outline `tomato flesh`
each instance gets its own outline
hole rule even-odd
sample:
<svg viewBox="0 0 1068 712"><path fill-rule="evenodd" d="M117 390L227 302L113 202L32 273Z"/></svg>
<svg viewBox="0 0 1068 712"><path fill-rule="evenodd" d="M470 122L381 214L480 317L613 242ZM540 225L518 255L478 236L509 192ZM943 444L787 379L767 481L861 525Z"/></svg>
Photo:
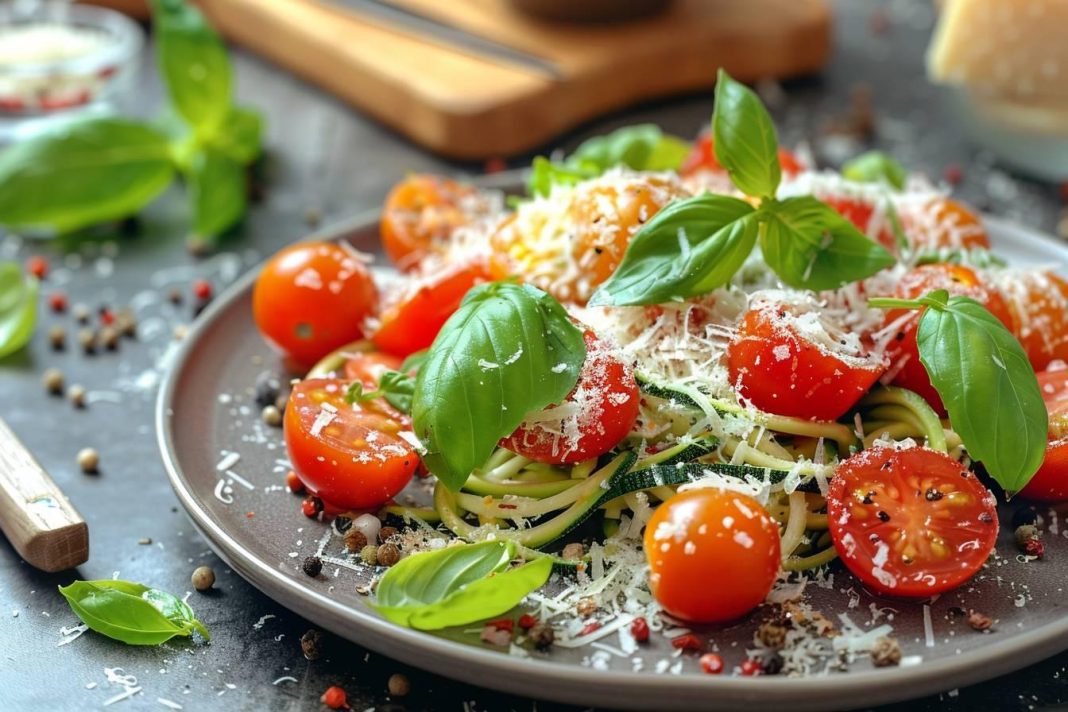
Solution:
<svg viewBox="0 0 1068 712"><path fill-rule="evenodd" d="M669 614L689 621L709 623L730 621L747 613L765 600L774 582L780 566L780 538L778 526L757 501L746 495L723 489L708 487L681 492L660 505L649 520L644 535L644 550L650 566L650 588L659 603Z"/></svg>
<svg viewBox="0 0 1068 712"><path fill-rule="evenodd" d="M477 193L474 188L443 177L426 174L414 174L399 182L390 192L385 201L380 227L380 234L383 245L391 260L402 270L411 270L418 266L427 255L440 251L455 229L469 223L472 218L467 208L475 209L471 203L477 202Z"/></svg>
<svg viewBox="0 0 1068 712"><path fill-rule="evenodd" d="M740 396L765 412L817 420L832 421L843 415L868 391L885 370L884 362L869 356L862 350L855 356L839 356L802 335L788 317L794 316L789 304L769 303L750 310L744 316L728 349L728 366L731 382L737 385Z"/></svg>
<svg viewBox="0 0 1068 712"><path fill-rule="evenodd" d="M1053 502L1068 501L1068 367L1038 373L1038 380L1049 415L1049 441L1043 463L1029 482L1019 493L1021 497L1036 501Z"/></svg>
<svg viewBox="0 0 1068 712"><path fill-rule="evenodd" d="M918 447L906 449L876 448L859 452L838 466L827 493L828 522L833 544L848 569L873 591L883 594L908 598L924 598L956 588L975 575L994 548L998 531L995 498L970 471L944 453Z"/></svg>
<svg viewBox="0 0 1068 712"><path fill-rule="evenodd" d="M366 389L376 388L380 379L385 372L400 370L402 363L402 359L396 356L381 352L370 351L354 353L348 356L344 365L344 376L347 381L360 381Z"/></svg>
<svg viewBox="0 0 1068 712"><path fill-rule="evenodd" d="M629 434L638 417L640 400L638 384L630 368L616 357L602 340L588 329L583 332L587 353L577 384L561 406L551 406L538 414L551 416L521 425L510 437L501 440L501 446L535 461L557 464L572 464L596 457L609 451ZM554 411L567 414L557 420L551 417Z"/></svg>
<svg viewBox="0 0 1068 712"><path fill-rule="evenodd" d="M711 132L706 130L700 134L695 141L691 150L679 170L680 175L689 176L703 170L720 172L725 170L716 157L714 147L714 138ZM784 148L778 147L778 154L781 170L784 175L791 176L802 172L808 168L796 155Z"/></svg>
<svg viewBox="0 0 1068 712"><path fill-rule="evenodd" d="M419 466L419 459L411 445L399 435L404 426L374 401L349 405L344 398L349 383L338 379L308 379L297 384L292 391L285 411L284 432L289 458L297 475L306 487L334 509L367 509L382 506L403 489Z"/></svg>

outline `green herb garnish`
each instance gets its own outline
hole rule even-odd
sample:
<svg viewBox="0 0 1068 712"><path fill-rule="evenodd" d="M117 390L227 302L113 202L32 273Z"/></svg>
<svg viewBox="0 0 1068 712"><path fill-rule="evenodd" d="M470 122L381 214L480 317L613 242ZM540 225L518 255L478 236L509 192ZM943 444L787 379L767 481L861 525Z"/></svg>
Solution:
<svg viewBox="0 0 1068 712"><path fill-rule="evenodd" d="M39 287L37 280L31 276L25 275L17 263L3 262L0 266L0 359L21 349L31 338L36 320L37 302Z"/></svg>
<svg viewBox="0 0 1068 712"><path fill-rule="evenodd" d="M411 413L415 384L415 378L400 371L389 370L383 373L375 390L366 391L360 381L353 382L348 388L344 399L349 403L366 402L380 397L384 399L400 412Z"/></svg>
<svg viewBox="0 0 1068 712"><path fill-rule="evenodd" d="M387 570L376 588L377 599L374 608L387 619L395 623L422 630L431 630L467 624L504 614L522 601L524 597L544 584L551 573L552 559L547 556L510 569L510 561L516 557L515 543L502 541L488 541L411 555Z"/></svg>
<svg viewBox="0 0 1068 712"><path fill-rule="evenodd" d="M1011 495L1024 487L1041 465L1045 455L1048 429L1048 415L1034 371L1020 343L1003 324L978 302L966 296L950 296L946 290L937 290L917 299L876 298L868 301L873 307L884 308L923 309L917 332L917 342L920 359L948 412L953 430L958 433L972 458L982 463L989 474Z"/></svg>
<svg viewBox="0 0 1068 712"><path fill-rule="evenodd" d="M869 151L846 162L842 167L841 173L845 178L858 182L883 183L897 190L904 190L906 182L907 173L903 166L889 155L879 151Z"/></svg>
<svg viewBox="0 0 1068 712"><path fill-rule="evenodd" d="M158 645L177 636L189 637L195 632L210 640L209 630L195 617L191 607L171 594L136 583L118 580L98 580L94 581L77 581L59 589L76 615L91 629L106 636L131 645Z"/></svg>

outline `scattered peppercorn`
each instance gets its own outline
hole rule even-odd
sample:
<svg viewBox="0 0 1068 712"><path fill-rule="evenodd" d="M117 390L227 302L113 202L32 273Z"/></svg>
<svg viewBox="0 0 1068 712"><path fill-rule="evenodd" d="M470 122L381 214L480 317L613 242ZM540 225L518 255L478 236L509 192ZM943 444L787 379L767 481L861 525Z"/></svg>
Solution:
<svg viewBox="0 0 1068 712"><path fill-rule="evenodd" d="M200 592L205 592L211 589L215 582L215 574L212 568L208 566L199 566L193 572L191 578L191 582L195 589Z"/></svg>
<svg viewBox="0 0 1068 712"><path fill-rule="evenodd" d="M57 291L51 293L48 298L49 308L55 313L60 313L65 312L68 306L68 297L62 292Z"/></svg>
<svg viewBox="0 0 1068 712"><path fill-rule="evenodd" d="M1025 524L1017 527L1014 532L1015 540L1017 545L1021 550L1025 550L1028 542L1039 538L1039 531L1037 527L1032 524Z"/></svg>
<svg viewBox="0 0 1068 712"><path fill-rule="evenodd" d="M74 317L78 323L85 325L89 323L90 317L90 312L87 306L83 304L75 304L72 310Z"/></svg>
<svg viewBox="0 0 1068 712"><path fill-rule="evenodd" d="M744 676L756 676L761 674L762 670L762 666L758 661L751 659L746 659L740 666L740 674Z"/></svg>
<svg viewBox="0 0 1068 712"><path fill-rule="evenodd" d="M117 312L115 325L121 335L130 338L136 337L136 330L137 324L136 317L131 309L127 308Z"/></svg>
<svg viewBox="0 0 1068 712"><path fill-rule="evenodd" d="M379 546L377 550L377 561L378 565L387 567L392 566L400 560L400 550L395 544L387 542Z"/></svg>
<svg viewBox="0 0 1068 712"><path fill-rule="evenodd" d="M168 291L167 298L169 302L175 305L180 305L183 300L183 295L180 289L176 288L172 288Z"/></svg>
<svg viewBox="0 0 1068 712"><path fill-rule="evenodd" d="M902 652L899 644L896 638L885 636L879 636L874 642L870 651L870 655L872 663L875 667L882 667L895 666L899 664L902 656Z"/></svg>
<svg viewBox="0 0 1068 712"><path fill-rule="evenodd" d="M762 674L769 675L778 675L782 670L785 663L784 659L779 652L773 652L762 660L761 668Z"/></svg>
<svg viewBox="0 0 1068 712"><path fill-rule="evenodd" d="M78 333L78 342L84 353L89 354L95 354L97 343L96 333L91 329L81 329Z"/></svg>
<svg viewBox="0 0 1068 712"><path fill-rule="evenodd" d="M377 546L370 544L366 544L360 551L360 559L366 564L372 566L377 565L378 555Z"/></svg>
<svg viewBox="0 0 1068 712"><path fill-rule="evenodd" d="M344 689L338 686L330 686L323 694L320 699L323 704L332 709L348 709L347 699L347 695Z"/></svg>
<svg viewBox="0 0 1068 712"><path fill-rule="evenodd" d="M322 560L317 556L308 556L303 560L302 569L305 574L313 578L319 576L323 568Z"/></svg>
<svg viewBox="0 0 1068 712"><path fill-rule="evenodd" d="M344 540L346 548L349 552L356 553L360 553L368 544L366 536L360 529L351 528L344 534ZM376 559L377 561L377 552Z"/></svg>
<svg viewBox="0 0 1068 712"><path fill-rule="evenodd" d="M586 597L579 600L576 605L576 611L581 617L585 618L590 616L597 611L598 606L595 600L589 597Z"/></svg>
<svg viewBox="0 0 1068 712"><path fill-rule="evenodd" d="M307 226L313 228L317 227L321 220L321 213L319 209L314 207L310 207L305 210L304 217L304 221Z"/></svg>
<svg viewBox="0 0 1068 712"><path fill-rule="evenodd" d="M323 510L323 504L321 498L310 496L303 500L302 505L302 511L305 516L309 518L316 518Z"/></svg>
<svg viewBox="0 0 1068 712"><path fill-rule="evenodd" d="M952 186L957 186L962 180L964 176L963 169L957 164L948 164L944 170L944 179Z"/></svg>
<svg viewBox="0 0 1068 712"><path fill-rule="evenodd" d="M650 629L647 620L643 617L638 617L630 624L630 632L633 638L639 643L648 641L650 634Z"/></svg>
<svg viewBox="0 0 1068 712"><path fill-rule="evenodd" d="M1044 554L1044 544L1037 538L1035 538L1027 541L1024 549L1025 555L1039 559L1043 558Z"/></svg>
<svg viewBox="0 0 1068 712"><path fill-rule="evenodd" d="M703 647L699 638L693 634L684 634L672 639L671 644L673 648L682 650L693 651L699 650Z"/></svg>
<svg viewBox="0 0 1068 712"><path fill-rule="evenodd" d="M407 677L402 674L397 673L390 676L387 682L387 687L390 695L396 697L403 697L410 693L410 683Z"/></svg>
<svg viewBox="0 0 1068 712"><path fill-rule="evenodd" d="M341 534L345 534L352 526L352 518L343 515L339 515L333 519L333 525L336 531Z"/></svg>
<svg viewBox="0 0 1068 712"><path fill-rule="evenodd" d="M149 537L143 537L138 540L138 544L141 545L151 545L153 540Z"/></svg>
<svg viewBox="0 0 1068 712"><path fill-rule="evenodd" d="M280 427L282 424L282 414L280 410L273 405L269 405L264 407L261 413L261 420L267 425L271 427Z"/></svg>
<svg viewBox="0 0 1068 712"><path fill-rule="evenodd" d="M211 299L213 295L213 289L211 283L203 279L193 281L192 290L193 295L199 300L206 301Z"/></svg>
<svg viewBox="0 0 1068 712"><path fill-rule="evenodd" d="M318 630L314 629L310 629L301 636L300 642L303 653L306 659L314 661L320 657L322 645L322 633Z"/></svg>
<svg viewBox="0 0 1068 712"><path fill-rule="evenodd" d="M65 328L61 325L52 325L49 331L49 341L52 349L56 351L61 351L65 349L67 333Z"/></svg>
<svg viewBox="0 0 1068 712"><path fill-rule="evenodd" d="M568 560L576 560L580 559L584 556L585 550L583 544L577 542L566 544L561 553L561 558Z"/></svg>
<svg viewBox="0 0 1068 712"><path fill-rule="evenodd" d="M775 650L779 650L783 648L786 642L787 628L777 621L766 621L757 628L756 634L756 638L768 648Z"/></svg>
<svg viewBox="0 0 1068 712"><path fill-rule="evenodd" d="M378 540L380 544L384 544L388 542L399 533L395 527L389 526L383 526L379 529Z"/></svg>
<svg viewBox="0 0 1068 712"><path fill-rule="evenodd" d="M721 656L715 653L706 653L698 660L702 671L707 674L718 675L724 670L724 663Z"/></svg>
<svg viewBox="0 0 1068 712"><path fill-rule="evenodd" d="M540 650L545 650L549 648L553 645L555 638L555 633L553 627L549 624L544 622L540 622L530 629L529 638L536 648Z"/></svg>
<svg viewBox="0 0 1068 712"><path fill-rule="evenodd" d="M535 626L538 622L538 619L532 615L528 614L522 614L518 620L519 627L524 630L529 630Z"/></svg>
<svg viewBox="0 0 1068 712"><path fill-rule="evenodd" d="M64 377L61 371L55 368L49 368L42 374L42 382L47 392L53 395L62 395L64 384Z"/></svg>
<svg viewBox="0 0 1068 712"><path fill-rule="evenodd" d="M84 448L77 453L77 462L82 471L87 474L96 474L99 470L99 462L100 460L98 452L92 448Z"/></svg>
<svg viewBox="0 0 1068 712"><path fill-rule="evenodd" d="M100 341L105 348L110 351L114 351L118 348L120 336L119 332L114 328L110 326L105 326L99 331Z"/></svg>
<svg viewBox="0 0 1068 712"><path fill-rule="evenodd" d="M101 306L98 312L100 321L103 326L109 326L113 325L115 321L115 317L112 311L107 306Z"/></svg>
<svg viewBox="0 0 1068 712"><path fill-rule="evenodd" d="M26 263L26 271L35 277L40 280L45 279L49 270L49 264L47 259L41 256L31 256Z"/></svg>
<svg viewBox="0 0 1068 712"><path fill-rule="evenodd" d="M281 393L275 400L274 404L276 408L280 411L284 413L288 402L288 393Z"/></svg>
<svg viewBox="0 0 1068 712"><path fill-rule="evenodd" d="M1036 508L1029 505L1017 509L1013 514L1011 522L1014 529L1026 524L1033 525L1037 527L1041 524L1041 519Z"/></svg>
<svg viewBox="0 0 1068 712"><path fill-rule="evenodd" d="M83 386L76 384L69 386L67 393L67 397L71 404L76 408L83 408L86 404L86 390Z"/></svg>
<svg viewBox="0 0 1068 712"><path fill-rule="evenodd" d="M993 619L986 615L976 611L971 611L968 616L967 621L970 627L977 631L983 632L992 628L993 623Z"/></svg>
<svg viewBox="0 0 1068 712"><path fill-rule="evenodd" d="M269 371L264 371L257 376L254 387L254 395L256 403L262 407L276 404L276 401L281 391L281 383L278 377Z"/></svg>
<svg viewBox="0 0 1068 712"><path fill-rule="evenodd" d="M290 470L286 476L286 485L289 490L294 493L302 493L305 489L304 485L294 471Z"/></svg>

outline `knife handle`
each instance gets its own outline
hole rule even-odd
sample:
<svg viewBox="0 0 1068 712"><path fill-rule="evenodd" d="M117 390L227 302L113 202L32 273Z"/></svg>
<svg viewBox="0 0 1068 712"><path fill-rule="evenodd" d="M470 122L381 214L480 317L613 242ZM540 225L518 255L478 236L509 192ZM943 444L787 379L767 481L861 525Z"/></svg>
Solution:
<svg viewBox="0 0 1068 712"><path fill-rule="evenodd" d="M0 527L16 551L31 565L46 572L62 571L83 563L88 559L89 547L88 527L81 516L68 501L55 483L5 423L0 418Z"/></svg>

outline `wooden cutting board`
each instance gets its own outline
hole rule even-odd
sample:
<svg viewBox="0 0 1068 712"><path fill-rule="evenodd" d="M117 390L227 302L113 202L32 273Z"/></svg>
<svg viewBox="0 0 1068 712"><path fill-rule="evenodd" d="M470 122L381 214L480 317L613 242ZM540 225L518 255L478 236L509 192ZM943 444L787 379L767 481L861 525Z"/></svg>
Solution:
<svg viewBox="0 0 1068 712"><path fill-rule="evenodd" d="M675 0L664 13L638 21L611 25L556 24L519 13L508 0L391 0L394 4L474 34L547 59L557 68L554 76L496 58L472 55L354 9L340 0L197 0L223 34L330 91L434 152L462 160L504 157L542 147L559 134L601 114L652 98L711 88L719 66L744 81L795 76L820 70L830 56L831 14L827 0Z"/></svg>

